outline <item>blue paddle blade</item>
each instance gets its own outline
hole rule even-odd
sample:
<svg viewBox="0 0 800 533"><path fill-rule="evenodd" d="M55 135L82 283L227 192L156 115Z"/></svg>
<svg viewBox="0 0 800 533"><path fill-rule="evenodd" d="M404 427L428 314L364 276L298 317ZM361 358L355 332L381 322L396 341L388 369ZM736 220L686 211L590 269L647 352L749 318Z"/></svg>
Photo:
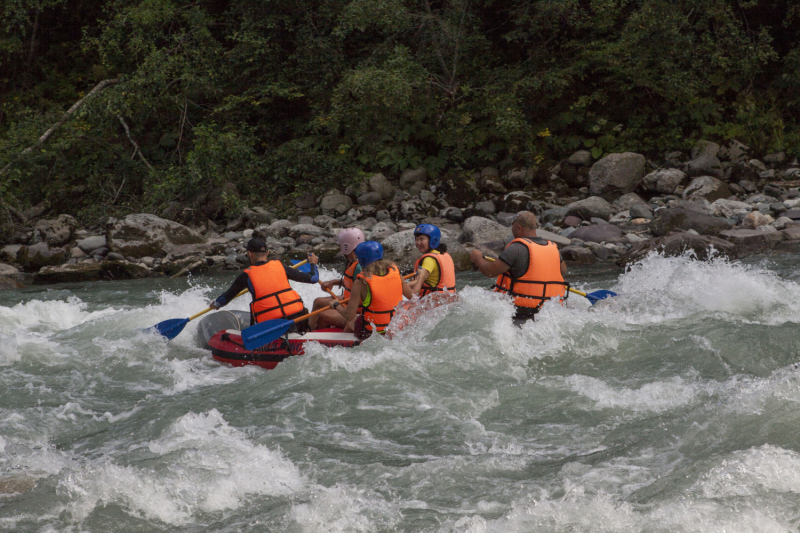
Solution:
<svg viewBox="0 0 800 533"><path fill-rule="evenodd" d="M184 328L189 321L188 317L183 319L172 319L161 322L152 327L153 330L170 340L174 339Z"/></svg>
<svg viewBox="0 0 800 533"><path fill-rule="evenodd" d="M599 301L611 297L617 296L617 293L610 291L604 290L600 290L587 294L586 296L591 302L593 306L597 301Z"/></svg>
<svg viewBox="0 0 800 533"><path fill-rule="evenodd" d="M298 271L306 273L310 273L311 271L310 265L307 263L297 269ZM300 260L290 260L291 264L295 265L299 263L303 261Z"/></svg>
<svg viewBox="0 0 800 533"><path fill-rule="evenodd" d="M290 320L274 319L251 326L242 331L242 338L245 348L249 350L253 350L274 341L282 336L294 325L294 321Z"/></svg>

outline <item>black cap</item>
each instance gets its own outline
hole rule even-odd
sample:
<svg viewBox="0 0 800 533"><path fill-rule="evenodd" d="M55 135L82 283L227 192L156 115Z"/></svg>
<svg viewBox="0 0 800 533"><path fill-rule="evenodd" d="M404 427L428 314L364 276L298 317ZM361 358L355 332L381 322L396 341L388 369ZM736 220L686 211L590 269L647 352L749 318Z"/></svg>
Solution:
<svg viewBox="0 0 800 533"><path fill-rule="evenodd" d="M251 238L247 245L247 252L263 253L267 253L267 248L266 244L264 240L260 238Z"/></svg>

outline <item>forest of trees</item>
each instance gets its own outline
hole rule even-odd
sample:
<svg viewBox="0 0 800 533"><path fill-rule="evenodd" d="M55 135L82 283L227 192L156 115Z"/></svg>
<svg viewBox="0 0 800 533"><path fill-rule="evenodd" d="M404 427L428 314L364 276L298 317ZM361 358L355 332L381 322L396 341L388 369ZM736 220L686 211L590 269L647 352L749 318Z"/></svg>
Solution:
<svg viewBox="0 0 800 533"><path fill-rule="evenodd" d="M788 0L6 0L0 3L0 204L6 211L23 210L46 201L51 211L72 214L89 221L113 214L160 210L171 202L189 206L214 200L231 213L242 203L277 204L294 194L344 185L376 170L391 175L423 164L433 176L491 166L545 167L579 149L589 149L596 158L610 152L636 151L658 160L668 151L688 149L697 139L740 140L759 154L781 151L800 156L800 2Z"/></svg>

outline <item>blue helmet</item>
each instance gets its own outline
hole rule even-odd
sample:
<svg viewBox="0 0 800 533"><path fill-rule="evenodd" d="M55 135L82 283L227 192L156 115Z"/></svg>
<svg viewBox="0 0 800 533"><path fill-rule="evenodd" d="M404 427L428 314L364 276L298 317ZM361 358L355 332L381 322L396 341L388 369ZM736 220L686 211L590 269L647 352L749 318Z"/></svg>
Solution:
<svg viewBox="0 0 800 533"><path fill-rule="evenodd" d="M429 237L429 247L433 249L437 248L439 245L441 237L441 232L437 226L430 224L420 224L415 228L414 232L414 236L421 235L425 235Z"/></svg>
<svg viewBox="0 0 800 533"><path fill-rule="evenodd" d="M376 241L364 241L356 246L355 250L354 250L359 263L362 268L366 268L370 264L378 260L383 259L384 251L382 245Z"/></svg>

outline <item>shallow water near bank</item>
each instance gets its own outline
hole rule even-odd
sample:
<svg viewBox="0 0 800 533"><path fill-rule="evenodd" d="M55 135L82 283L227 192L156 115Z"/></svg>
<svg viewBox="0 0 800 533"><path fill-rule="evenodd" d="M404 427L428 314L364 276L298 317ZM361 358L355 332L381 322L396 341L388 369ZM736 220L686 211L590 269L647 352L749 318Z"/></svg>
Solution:
<svg viewBox="0 0 800 533"><path fill-rule="evenodd" d="M586 300L572 294L568 305L548 304L535 321L518 328L511 325L512 305L484 289L492 283L474 273L461 276L462 301L433 311L394 340L372 339L354 350L312 346L307 355L288 359L272 371L221 365L195 344L195 322L170 343L141 330L162 320L189 317L225 288L235 274L175 280L155 279L31 288L0 293L0 530L26 532L126 531L454 532L739 531L797 531L800 524L800 362L800 285L795 255L782 255L736 263L653 257L624 274L606 267L572 269L571 283L584 290L611 289L620 295L591 308ZM296 285L307 304L321 292L316 286ZM242 297L229 307L247 309Z"/></svg>

